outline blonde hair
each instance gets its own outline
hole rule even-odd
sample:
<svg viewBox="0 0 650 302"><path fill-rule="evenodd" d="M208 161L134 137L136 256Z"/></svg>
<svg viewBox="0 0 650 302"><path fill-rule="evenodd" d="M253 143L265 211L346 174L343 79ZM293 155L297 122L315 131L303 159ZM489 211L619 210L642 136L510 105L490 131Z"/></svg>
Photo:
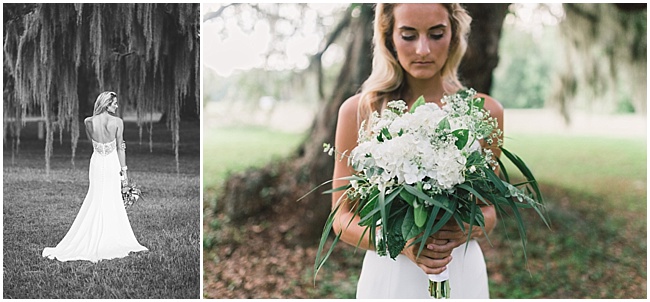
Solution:
<svg viewBox="0 0 650 302"><path fill-rule="evenodd" d="M97 98L94 105L94 109L93 116L99 115L100 114L106 111L113 101L113 100L117 98L116 92L106 91L100 94Z"/></svg>
<svg viewBox="0 0 650 302"><path fill-rule="evenodd" d="M397 4L378 3L375 10L373 41L373 49L372 72L361 88L359 107L359 122L367 119L373 111L378 111L385 107L386 103L394 98L405 88L404 71L397 59L392 39L392 34L395 22L393 11ZM458 81L457 73L458 68L467 48L467 39L470 29L471 18L467 12L459 3L441 3L448 11L452 33L447 60L441 70L442 81L448 84L456 91L464 86Z"/></svg>

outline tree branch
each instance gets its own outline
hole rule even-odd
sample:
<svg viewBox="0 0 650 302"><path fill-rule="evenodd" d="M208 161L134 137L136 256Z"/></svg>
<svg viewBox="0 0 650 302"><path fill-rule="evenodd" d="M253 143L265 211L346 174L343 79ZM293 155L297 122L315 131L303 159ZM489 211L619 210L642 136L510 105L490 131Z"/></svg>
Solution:
<svg viewBox="0 0 650 302"><path fill-rule="evenodd" d="M205 14L203 20L203 22L219 17L223 12L228 7L237 5L237 3L232 3L225 5L221 6L218 10L214 12L210 12Z"/></svg>
<svg viewBox="0 0 650 302"><path fill-rule="evenodd" d="M346 10L345 14L341 20L334 29L330 33L319 51L311 57L309 65L307 69L316 68L317 74L318 88L318 92L320 99L324 98L323 81L322 60L322 56L324 53L342 33L346 29L348 29L352 19L352 11L355 5L350 5Z"/></svg>

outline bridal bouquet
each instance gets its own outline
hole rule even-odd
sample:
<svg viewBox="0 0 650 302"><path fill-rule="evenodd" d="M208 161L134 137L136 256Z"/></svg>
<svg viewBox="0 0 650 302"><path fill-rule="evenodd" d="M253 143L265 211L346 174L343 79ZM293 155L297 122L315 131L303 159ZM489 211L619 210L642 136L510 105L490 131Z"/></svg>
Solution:
<svg viewBox="0 0 650 302"><path fill-rule="evenodd" d="M122 182L122 187L121 191L124 204L125 208L127 208L131 206L142 198L143 200L143 193L141 189L135 182L130 179L126 179L126 180Z"/></svg>
<svg viewBox="0 0 650 302"><path fill-rule="evenodd" d="M542 197L534 177L521 159L502 147L501 133L497 127L497 122L483 107L485 99L476 97L472 88L442 98L443 107L425 102L423 97L418 98L409 112L405 101L391 101L381 114L375 112L360 127L357 146L347 155L348 163L357 173L344 179L350 184L326 192L344 190L348 200L354 202L353 212L360 217L359 225L364 226L375 246L377 253L395 259L402 251L409 240L414 239L411 244L419 244L418 257L424 248L426 239L438 231L453 218L470 240L473 226L484 228L484 218L479 205L493 205L499 214L515 214L524 248L526 243L524 224L519 212L519 208L533 208L546 221L542 212ZM503 163L488 149L481 148L480 139L491 145L496 145L523 175L527 179L520 183L511 183ZM440 298L449 297L450 288L448 270L439 275L430 275L430 292L433 297ZM316 274L333 250L334 243L324 255L323 248L331 229L335 215L342 201L329 216L322 235L314 269ZM326 143L323 148L331 155L335 150ZM497 166L502 170L503 180L495 173ZM341 235L337 234L335 244Z"/></svg>

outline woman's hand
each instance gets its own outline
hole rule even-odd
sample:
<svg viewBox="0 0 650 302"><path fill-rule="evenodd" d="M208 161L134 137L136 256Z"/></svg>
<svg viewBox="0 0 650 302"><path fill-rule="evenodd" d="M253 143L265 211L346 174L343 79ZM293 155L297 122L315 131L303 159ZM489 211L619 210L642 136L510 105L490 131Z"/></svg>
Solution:
<svg viewBox="0 0 650 302"><path fill-rule="evenodd" d="M452 259L451 254L452 248L450 248L450 241L445 239L435 239L432 237L427 238L425 247L421 252L419 257L416 257L421 243L418 243L411 245L415 238L412 239L407 242L405 247L401 253L405 255L427 274L437 274L441 273L447 269L446 267Z"/></svg>
<svg viewBox="0 0 650 302"><path fill-rule="evenodd" d="M121 180L123 184L127 184L128 182L128 178L127 171L125 170L121 170L123 171L120 171Z"/></svg>
<svg viewBox="0 0 650 302"><path fill-rule="evenodd" d="M425 247L421 252L420 257L416 258L420 243L409 246L415 239L415 238L407 242L406 246L402 253L404 254L423 270L427 274L438 274L444 271L452 258L451 253L453 249L465 243L468 235L462 231L454 219L450 219L440 230L432 235L427 239ZM473 230L473 236L474 238L477 230Z"/></svg>

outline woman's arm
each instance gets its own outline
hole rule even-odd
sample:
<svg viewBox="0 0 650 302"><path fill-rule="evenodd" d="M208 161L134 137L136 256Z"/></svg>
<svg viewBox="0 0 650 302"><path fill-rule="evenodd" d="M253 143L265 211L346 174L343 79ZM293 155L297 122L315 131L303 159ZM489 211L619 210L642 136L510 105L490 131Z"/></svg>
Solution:
<svg viewBox="0 0 650 302"><path fill-rule="evenodd" d="M92 141L91 133L92 125L92 117L87 117L84 121L85 128L85 132L89 141Z"/></svg>
<svg viewBox="0 0 650 302"><path fill-rule="evenodd" d="M352 97L344 102L339 110L338 118L335 135L335 147L336 151L333 178L333 186L334 188L346 185L350 182L346 180L340 180L340 178L352 175L354 171L347 163L347 158L341 158L340 154L344 152L347 154L357 145L358 127L357 118L357 111L359 95ZM358 225L360 217L355 215L352 211L352 206L354 202L347 199L344 191L332 192L332 210L340 203L340 208L334 219L333 229L336 234L341 233L341 240L351 245L355 246L359 243L359 247L365 249L374 249L370 241L369 234L363 234L364 228ZM364 239L360 240L363 235Z"/></svg>
<svg viewBox="0 0 650 302"><path fill-rule="evenodd" d="M122 169L126 168L126 156L124 143L123 136L124 125L123 120L119 118L115 118L117 127L116 130L116 142L118 158Z"/></svg>

